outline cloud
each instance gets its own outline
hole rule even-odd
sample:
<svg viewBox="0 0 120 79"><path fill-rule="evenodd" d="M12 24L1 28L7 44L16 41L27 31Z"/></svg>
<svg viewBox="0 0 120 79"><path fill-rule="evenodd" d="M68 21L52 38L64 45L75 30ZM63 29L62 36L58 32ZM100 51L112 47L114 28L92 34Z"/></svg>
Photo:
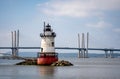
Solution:
<svg viewBox="0 0 120 79"><path fill-rule="evenodd" d="M97 15L101 15L102 13L102 11L107 10L120 10L120 6L119 3L120 5L120 0L108 0L110 1L106 0L51 0L49 1L41 4L37 4L37 7L38 5L40 11L48 15L64 16L79 17L86 17L91 15L93 16Z"/></svg>
<svg viewBox="0 0 120 79"><path fill-rule="evenodd" d="M120 33L120 28L116 28L112 30L115 32Z"/></svg>
<svg viewBox="0 0 120 79"><path fill-rule="evenodd" d="M104 21L100 21L96 23L86 24L87 27L91 27L100 28L111 27L113 25Z"/></svg>

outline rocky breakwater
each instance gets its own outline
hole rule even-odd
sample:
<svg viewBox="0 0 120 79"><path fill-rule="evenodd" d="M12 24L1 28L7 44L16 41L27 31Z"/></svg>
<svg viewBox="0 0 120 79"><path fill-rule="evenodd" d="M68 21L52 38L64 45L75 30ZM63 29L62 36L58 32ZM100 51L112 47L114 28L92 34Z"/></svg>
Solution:
<svg viewBox="0 0 120 79"><path fill-rule="evenodd" d="M73 64L68 61L62 60L61 61L57 61L49 65L52 66L73 66ZM37 59L25 59L25 61L20 62L15 65L37 65Z"/></svg>
<svg viewBox="0 0 120 79"><path fill-rule="evenodd" d="M37 65L37 59L25 59L25 61L20 62L15 65Z"/></svg>
<svg viewBox="0 0 120 79"><path fill-rule="evenodd" d="M51 64L51 66L73 66L73 64L68 61L62 60L61 61L57 61Z"/></svg>

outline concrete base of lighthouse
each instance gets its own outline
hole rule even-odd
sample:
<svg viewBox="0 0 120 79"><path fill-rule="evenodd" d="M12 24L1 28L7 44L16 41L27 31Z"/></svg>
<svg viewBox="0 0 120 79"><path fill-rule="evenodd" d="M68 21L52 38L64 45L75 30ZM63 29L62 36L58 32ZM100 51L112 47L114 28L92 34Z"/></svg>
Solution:
<svg viewBox="0 0 120 79"><path fill-rule="evenodd" d="M54 62L58 61L58 53L47 53L43 52L45 53L38 53L37 62L38 65L50 65Z"/></svg>

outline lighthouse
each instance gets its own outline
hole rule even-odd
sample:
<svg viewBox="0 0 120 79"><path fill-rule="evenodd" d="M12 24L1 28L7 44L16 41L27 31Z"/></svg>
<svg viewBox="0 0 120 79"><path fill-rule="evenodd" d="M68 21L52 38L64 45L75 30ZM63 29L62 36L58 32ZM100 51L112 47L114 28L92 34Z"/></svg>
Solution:
<svg viewBox="0 0 120 79"><path fill-rule="evenodd" d="M43 33L40 34L41 40L41 49L39 53L38 52L37 63L39 65L49 65L56 61L58 61L58 55L55 51L55 41L56 33L52 31L54 30L51 29L51 25L47 24L47 26L44 21L44 26Z"/></svg>

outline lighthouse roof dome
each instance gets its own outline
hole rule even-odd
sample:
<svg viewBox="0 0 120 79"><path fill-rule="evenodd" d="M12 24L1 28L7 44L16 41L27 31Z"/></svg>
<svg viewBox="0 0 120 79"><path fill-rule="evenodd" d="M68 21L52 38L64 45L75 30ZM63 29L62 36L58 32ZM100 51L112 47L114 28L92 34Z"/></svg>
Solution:
<svg viewBox="0 0 120 79"><path fill-rule="evenodd" d="M46 26L47 27L51 27L48 23Z"/></svg>
<svg viewBox="0 0 120 79"><path fill-rule="evenodd" d="M48 24L47 23L45 30L46 31L51 31L51 26Z"/></svg>

